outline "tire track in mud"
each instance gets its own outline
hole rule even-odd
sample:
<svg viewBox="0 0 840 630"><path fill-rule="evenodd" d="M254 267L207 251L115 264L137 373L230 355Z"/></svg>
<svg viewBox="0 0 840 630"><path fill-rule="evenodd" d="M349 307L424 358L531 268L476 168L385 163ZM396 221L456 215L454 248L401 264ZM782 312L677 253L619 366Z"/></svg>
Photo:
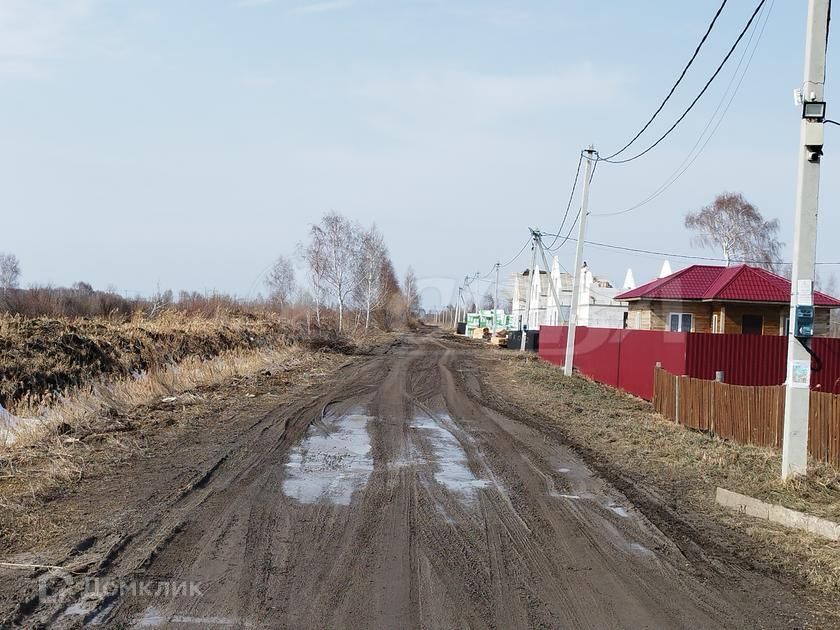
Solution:
<svg viewBox="0 0 840 630"><path fill-rule="evenodd" d="M675 544L644 517L619 491L593 473L567 446L533 425L515 420L491 407L474 378L481 359L451 343L425 335L412 335L383 355L371 358L344 373L320 393L257 418L184 492L173 491L145 522L134 528L109 566L98 569L100 575L200 583L201 597L123 596L88 607L87 618L122 627L214 627L330 628L692 627L784 627L797 616L796 603L766 580L780 608L770 611L706 570L703 581ZM67 607L32 614L28 619L49 619L56 627L77 625L85 619L67 614Z"/></svg>

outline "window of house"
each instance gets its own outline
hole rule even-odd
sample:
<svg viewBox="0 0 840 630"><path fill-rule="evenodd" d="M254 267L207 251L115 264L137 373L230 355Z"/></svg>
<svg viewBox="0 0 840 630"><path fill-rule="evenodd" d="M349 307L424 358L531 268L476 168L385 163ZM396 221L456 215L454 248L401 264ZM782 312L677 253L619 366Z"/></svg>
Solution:
<svg viewBox="0 0 840 630"><path fill-rule="evenodd" d="M671 313L669 316L669 331L674 332L691 332L693 325L693 315L689 313Z"/></svg>
<svg viewBox="0 0 840 630"><path fill-rule="evenodd" d="M716 333L720 332L719 329L719 314L715 313L712 316L712 328L711 332Z"/></svg>
<svg viewBox="0 0 840 630"><path fill-rule="evenodd" d="M790 317L782 317L781 336L788 336L790 332Z"/></svg>
<svg viewBox="0 0 840 630"><path fill-rule="evenodd" d="M763 335L763 317L758 315L751 315L747 314L742 316L742 334L747 335Z"/></svg>

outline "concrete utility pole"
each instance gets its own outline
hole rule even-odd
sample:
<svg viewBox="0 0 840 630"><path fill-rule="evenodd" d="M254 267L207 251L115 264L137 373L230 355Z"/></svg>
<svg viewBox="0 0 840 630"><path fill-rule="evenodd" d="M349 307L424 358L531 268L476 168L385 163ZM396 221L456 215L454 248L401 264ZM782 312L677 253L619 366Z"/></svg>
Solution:
<svg viewBox="0 0 840 630"><path fill-rule="evenodd" d="M534 236L536 236L537 243L543 264L546 268L549 285L558 313L558 319L562 318L561 311L561 305L558 293L552 277L552 268L549 264L546 256L542 241L542 235L538 233ZM549 323L544 321L543 323Z"/></svg>
<svg viewBox="0 0 840 630"><path fill-rule="evenodd" d="M458 299L456 305L454 316L453 327L457 332L457 325L459 321L461 313L462 307L462 303L464 299L463 295L464 287L463 285L458 287Z"/></svg>
<svg viewBox="0 0 840 630"><path fill-rule="evenodd" d="M498 300L499 280L500 264L498 261L495 265L496 274L495 279L494 301L493 304L493 328L492 332L494 337L495 337L497 330L497 320Z"/></svg>
<svg viewBox="0 0 840 630"><path fill-rule="evenodd" d="M808 342L812 332L804 320L799 321L798 313L807 317L808 306L813 308L813 283L815 274L820 163L822 153L825 110L824 95L825 67L830 0L809 0L808 21L805 55L804 82L802 89L803 110L800 125L800 142L793 261L791 280L791 297L782 460L782 478L807 474L807 446L810 399L811 356L804 344Z"/></svg>
<svg viewBox="0 0 840 630"><path fill-rule="evenodd" d="M579 227L574 270L573 275L572 293L568 327L567 340L564 367L564 374L572 377L574 360L575 337L581 286L580 277L580 271L583 265L583 252L586 233L586 226L588 214L590 183L597 153L591 145L583 153L586 162L584 176L582 198L579 220Z"/></svg>
<svg viewBox="0 0 840 630"><path fill-rule="evenodd" d="M532 252L529 275L528 292L526 298L526 303L524 316L520 327L521 331L521 336L520 351L525 351L526 343L529 315L530 315L531 299L534 283L534 274L536 259L536 240L534 237L532 244Z"/></svg>

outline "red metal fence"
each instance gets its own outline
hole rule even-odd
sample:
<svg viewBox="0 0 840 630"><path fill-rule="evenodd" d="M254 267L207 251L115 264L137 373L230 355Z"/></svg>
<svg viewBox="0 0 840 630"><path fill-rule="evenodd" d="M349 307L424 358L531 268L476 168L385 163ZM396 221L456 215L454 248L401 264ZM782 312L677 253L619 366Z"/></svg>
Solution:
<svg viewBox="0 0 840 630"><path fill-rule="evenodd" d="M670 373L713 380L717 371L724 371L726 383L737 385L766 386L784 384L787 344L787 337L720 334L682 333L578 327L576 331L575 368L591 378L649 400L653 396L654 368L658 362ZM840 338L814 338L812 348L821 361L812 365L812 388L823 392L840 393ZM564 365L567 327L540 326L539 355L552 363Z"/></svg>

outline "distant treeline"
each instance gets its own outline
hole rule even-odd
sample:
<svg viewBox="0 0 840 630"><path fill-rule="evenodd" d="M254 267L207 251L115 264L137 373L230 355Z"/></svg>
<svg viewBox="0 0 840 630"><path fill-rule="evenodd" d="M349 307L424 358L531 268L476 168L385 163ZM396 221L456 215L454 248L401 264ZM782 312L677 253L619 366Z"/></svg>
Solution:
<svg viewBox="0 0 840 630"><path fill-rule="evenodd" d="M204 294L196 292L182 291L176 295L170 290L151 297L127 297L111 290L97 290L87 283L79 282L70 287L37 286L24 289L12 288L0 291L0 313L14 314L26 317L101 317L116 320L125 320L137 314L153 317L162 312L175 310L189 314L212 316L220 312L233 313L262 312L277 310L272 302L260 299L254 300L243 300L229 295L216 293Z"/></svg>

